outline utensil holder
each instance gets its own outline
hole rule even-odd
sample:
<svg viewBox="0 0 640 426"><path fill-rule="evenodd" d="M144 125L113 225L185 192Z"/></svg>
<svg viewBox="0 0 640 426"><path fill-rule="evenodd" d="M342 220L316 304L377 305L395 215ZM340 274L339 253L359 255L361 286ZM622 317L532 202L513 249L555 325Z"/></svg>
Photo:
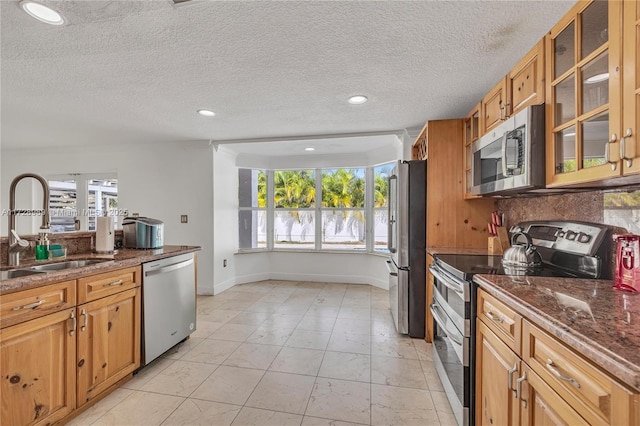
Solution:
<svg viewBox="0 0 640 426"><path fill-rule="evenodd" d="M507 249L511 247L511 245L509 235L506 228L504 227L498 227L496 230L500 245L502 252L506 251Z"/></svg>
<svg viewBox="0 0 640 426"><path fill-rule="evenodd" d="M499 237L495 236L491 236L489 237L488 238L488 253L491 255L502 255L504 250L503 250Z"/></svg>

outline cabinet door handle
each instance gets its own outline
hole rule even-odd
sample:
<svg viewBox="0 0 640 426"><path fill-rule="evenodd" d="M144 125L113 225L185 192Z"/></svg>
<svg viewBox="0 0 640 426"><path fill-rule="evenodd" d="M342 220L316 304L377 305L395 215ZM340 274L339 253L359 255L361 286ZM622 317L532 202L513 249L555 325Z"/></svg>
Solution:
<svg viewBox="0 0 640 426"><path fill-rule="evenodd" d="M124 282L121 278L120 280L114 281L110 283L107 283L103 284L103 287L107 287L114 286L122 285Z"/></svg>
<svg viewBox="0 0 640 426"><path fill-rule="evenodd" d="M13 307L12 310L13 311L17 311L23 309L30 309L35 308L45 303L47 301L45 300L44 299L37 302L31 303L26 305Z"/></svg>
<svg viewBox="0 0 640 426"><path fill-rule="evenodd" d="M85 331L88 323L88 316L86 313L85 309L82 309L80 314L83 318L83 324L80 329L83 333Z"/></svg>
<svg viewBox="0 0 640 426"><path fill-rule="evenodd" d="M487 314L490 318L492 320L499 323L503 323L504 321L500 316L493 313L492 311L488 311Z"/></svg>
<svg viewBox="0 0 640 426"><path fill-rule="evenodd" d="M546 363L546 367L558 378L561 380L571 383L574 387L579 388L581 387L580 383L573 378L561 374L557 367L551 359L548 359Z"/></svg>
<svg viewBox="0 0 640 426"><path fill-rule="evenodd" d="M527 401L521 398L522 384L527 378L527 376L526 371L524 371L522 376L516 380L516 389L515 394L516 398L520 399L523 403L525 409L527 405Z"/></svg>
<svg viewBox="0 0 640 426"><path fill-rule="evenodd" d="M72 311L70 315L70 319L72 320L72 327L68 334L71 336L73 336L76 330L77 326L77 321L74 310Z"/></svg>
<svg viewBox="0 0 640 426"><path fill-rule="evenodd" d="M614 132L611 136L611 137L609 141L605 143L605 161L610 164L612 170L615 171L617 167L618 160L612 161L610 157L610 145L616 142L617 140L617 136Z"/></svg>
<svg viewBox="0 0 640 426"><path fill-rule="evenodd" d="M509 390L515 391L516 390L512 388L513 378L513 374L517 372L518 368L516 363L515 362L513 368L508 370L508 386Z"/></svg>
<svg viewBox="0 0 640 426"><path fill-rule="evenodd" d="M631 128L628 128L624 136L620 140L620 157L626 161L626 166L631 168L635 154L635 145L629 144L634 148L629 156L627 156L626 150L626 139L630 138L633 134Z"/></svg>

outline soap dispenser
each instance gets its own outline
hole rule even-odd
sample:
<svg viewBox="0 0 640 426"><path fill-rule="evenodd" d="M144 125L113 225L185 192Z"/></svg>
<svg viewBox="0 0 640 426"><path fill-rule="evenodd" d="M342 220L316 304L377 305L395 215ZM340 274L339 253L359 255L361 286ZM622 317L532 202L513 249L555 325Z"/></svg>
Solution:
<svg viewBox="0 0 640 426"><path fill-rule="evenodd" d="M49 252L49 241L47 233L43 232L40 232L38 241L36 246L35 255L36 260L47 260Z"/></svg>

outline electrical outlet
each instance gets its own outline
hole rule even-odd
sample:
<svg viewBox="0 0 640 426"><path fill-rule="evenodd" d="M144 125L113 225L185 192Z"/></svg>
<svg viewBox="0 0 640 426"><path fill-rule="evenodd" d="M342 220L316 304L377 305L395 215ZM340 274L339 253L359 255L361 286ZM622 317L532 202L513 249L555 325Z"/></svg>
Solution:
<svg viewBox="0 0 640 426"><path fill-rule="evenodd" d="M181 223L188 223L188 215L184 214L185 215L181 215L180 218Z"/></svg>
<svg viewBox="0 0 640 426"><path fill-rule="evenodd" d="M224 259L223 262L223 267L227 267L227 259Z"/></svg>

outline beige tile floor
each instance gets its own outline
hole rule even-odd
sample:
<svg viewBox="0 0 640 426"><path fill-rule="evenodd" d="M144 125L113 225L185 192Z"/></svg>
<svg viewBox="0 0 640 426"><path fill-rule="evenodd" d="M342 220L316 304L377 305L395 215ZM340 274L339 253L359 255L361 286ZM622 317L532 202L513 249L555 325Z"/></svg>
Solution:
<svg viewBox="0 0 640 426"><path fill-rule="evenodd" d="M133 379L72 421L71 425L260 425L264 426L277 425L455 425L455 420L434 368L430 345L419 339L412 339L397 334L391 319L388 302L388 292L371 286L270 280L236 286L218 295L198 297L198 327L190 339L176 346L135 375Z"/></svg>

